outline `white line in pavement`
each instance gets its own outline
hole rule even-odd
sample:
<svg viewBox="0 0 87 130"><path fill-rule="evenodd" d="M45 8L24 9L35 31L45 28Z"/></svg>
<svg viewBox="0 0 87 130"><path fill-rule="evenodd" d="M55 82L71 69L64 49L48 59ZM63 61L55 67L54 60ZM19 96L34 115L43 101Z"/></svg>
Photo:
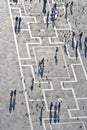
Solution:
<svg viewBox="0 0 87 130"><path fill-rule="evenodd" d="M73 88L64 88L63 83L63 81L60 81L61 86L62 90L67 90L65 91L70 90L71 90L73 94L73 95L76 105L77 108L76 109L72 109L73 110L79 110L79 107L77 99ZM71 117L71 113L69 111L70 119ZM68 81L64 81L67 83L68 83ZM71 109L70 109L67 110L71 111Z"/></svg>
<svg viewBox="0 0 87 130"><path fill-rule="evenodd" d="M24 64L20 65L23 67L30 67L32 65L34 64L24 65L26 64L22 65Z"/></svg>
<svg viewBox="0 0 87 130"><path fill-rule="evenodd" d="M56 39L54 38L58 38L58 35L56 31L55 31L56 33L56 37L48 37L49 43L52 44L57 44L62 42L53 42L52 43L51 38Z"/></svg>
<svg viewBox="0 0 87 130"><path fill-rule="evenodd" d="M29 102L33 102L31 101L36 102L40 102L45 100L43 99L39 99L33 100L35 99L29 99Z"/></svg>
<svg viewBox="0 0 87 130"><path fill-rule="evenodd" d="M73 124L83 124L83 122L81 121L77 121L79 122L62 122L56 123L56 124L60 125ZM52 124L55 124L54 121Z"/></svg>
<svg viewBox="0 0 87 130"><path fill-rule="evenodd" d="M56 28L53 30L55 30L56 38L58 38L58 34L56 30Z"/></svg>
<svg viewBox="0 0 87 130"><path fill-rule="evenodd" d="M86 130L86 129L85 125L83 121L80 121L76 122L64 122L60 123L62 122L57 123L56 121L56 125L62 125L75 124L82 124L84 129L85 130ZM51 127L50 125L51 130L53 129L53 125L55 125L55 123L53 121ZM49 118L44 118L44 122L45 121L47 120L48 122Z"/></svg>
<svg viewBox="0 0 87 130"><path fill-rule="evenodd" d="M38 64L36 55L34 47L33 46L33 51L35 59L37 70L38 73Z"/></svg>
<svg viewBox="0 0 87 130"><path fill-rule="evenodd" d="M52 46L55 45L63 45L65 43L61 42L51 42L51 40L49 40L49 41Z"/></svg>
<svg viewBox="0 0 87 130"><path fill-rule="evenodd" d="M78 52L80 60L83 70L84 74L86 78L87 81L87 74L83 63L79 52Z"/></svg>
<svg viewBox="0 0 87 130"><path fill-rule="evenodd" d="M27 16L29 15L23 16L22 14L22 18L26 18L27 19L32 18L36 19L36 17L34 16Z"/></svg>
<svg viewBox="0 0 87 130"><path fill-rule="evenodd" d="M34 18L34 22L27 22L27 24L33 23L37 23L37 20L35 16L30 16L27 18ZM23 16L25 18L28 16Z"/></svg>
<svg viewBox="0 0 87 130"><path fill-rule="evenodd" d="M69 26L71 31L73 31L70 23L68 19L67 22L68 20L68 24Z"/></svg>
<svg viewBox="0 0 87 130"><path fill-rule="evenodd" d="M54 29L57 31L57 30L61 31L62 30L66 31L70 30L71 32L71 29L69 28L64 28L66 27L62 28L58 28Z"/></svg>
<svg viewBox="0 0 87 130"><path fill-rule="evenodd" d="M42 117L42 121L44 129L45 130L46 130L45 121L44 117L43 119Z"/></svg>
<svg viewBox="0 0 87 130"><path fill-rule="evenodd" d="M32 38L31 29L30 31L30 26L28 24L28 28L30 35L31 39Z"/></svg>
<svg viewBox="0 0 87 130"><path fill-rule="evenodd" d="M25 94L24 92L25 98L27 109L29 116L29 121L31 128L31 130L33 130L32 119L31 118L29 105L28 100L27 92L25 91L26 89L24 81L24 78L22 69L20 59L19 51L17 43L16 36L14 30L14 26L12 17L10 5L9 0L8 1L9 11L11 19L12 26L13 30L14 38L16 49L18 58L20 71L22 79L23 88L25 92Z"/></svg>
<svg viewBox="0 0 87 130"><path fill-rule="evenodd" d="M87 116L83 116L73 117L72 118L71 111L75 111L80 110L79 107L77 99L78 100L83 100L87 99L87 97L85 98L76 98L76 96L73 88L64 88L63 86L63 82L66 83L72 82L72 81L61 81L60 82L62 89L63 90L72 90L72 91L75 101L77 108L73 109L68 109L68 111L70 119L75 119L79 118L82 119L86 119L87 117ZM74 82L77 82L77 78L73 67L75 65L75 66L79 64L72 64L71 63L71 68L72 68L75 80L76 81L73 81Z"/></svg>
<svg viewBox="0 0 87 130"><path fill-rule="evenodd" d="M21 9L19 7L20 17L22 17Z"/></svg>
<svg viewBox="0 0 87 130"><path fill-rule="evenodd" d="M30 16L36 16L34 15L38 16L36 15L40 16L40 13L31 13Z"/></svg>
<svg viewBox="0 0 87 130"><path fill-rule="evenodd" d="M68 58L71 59L75 59L76 61L76 57L71 57L69 51L68 50L68 46L66 45L67 46ZM78 58L79 60L79 57ZM80 65L81 65L81 64L80 63Z"/></svg>
<svg viewBox="0 0 87 130"><path fill-rule="evenodd" d="M34 66L30 65L33 76L34 80L35 78L35 74L33 68L33 67Z"/></svg>
<svg viewBox="0 0 87 130"><path fill-rule="evenodd" d="M27 29L21 29L21 31L30 31Z"/></svg>
<svg viewBox="0 0 87 130"><path fill-rule="evenodd" d="M26 42L26 46L28 54L29 59L31 59L31 57L28 44Z"/></svg>
<svg viewBox="0 0 87 130"><path fill-rule="evenodd" d="M20 58L20 60L29 60L31 58Z"/></svg>
<svg viewBox="0 0 87 130"><path fill-rule="evenodd" d="M70 90L71 90L73 94L73 95L76 105L77 108L73 109L68 109L68 113L71 120L73 117L71 115L71 111L81 110L79 108L78 102L76 97L75 92L73 88L64 88L63 83L63 82L66 83L72 82L73 81L60 81L60 82L62 89L63 90L67 90L65 91ZM72 72L73 70L74 78L75 80L73 82L77 82L77 78L75 73L73 65L77 65L75 64L71 64Z"/></svg>
<svg viewBox="0 0 87 130"><path fill-rule="evenodd" d="M70 119L78 119L76 118L83 119L87 119L87 116L80 116L72 117L72 115ZM73 108L72 111L74 111ZM75 109L75 111L76 111L76 110Z"/></svg>
<svg viewBox="0 0 87 130"><path fill-rule="evenodd" d="M25 2L24 4L25 0L22 0L22 2L25 14L27 15L27 13L25 7Z"/></svg>
<svg viewBox="0 0 87 130"><path fill-rule="evenodd" d="M45 81L41 81L39 82L40 81L35 81L36 84L40 84L39 83L43 84L47 84L49 83Z"/></svg>
<svg viewBox="0 0 87 130"><path fill-rule="evenodd" d="M12 11L12 9L15 10L19 10L21 8L17 7L10 7L11 9Z"/></svg>
<svg viewBox="0 0 87 130"><path fill-rule="evenodd" d="M19 10L19 16L22 17L21 9L17 7L10 7L12 11L13 10ZM11 17L15 16L16 17L18 15L14 15Z"/></svg>
<svg viewBox="0 0 87 130"><path fill-rule="evenodd" d="M68 69L65 57L63 52L62 47L60 47L61 49L62 54L65 64L67 71L69 79L70 78L70 74Z"/></svg>
<svg viewBox="0 0 87 130"><path fill-rule="evenodd" d="M78 81L76 75L75 70L74 72L74 67L72 66L76 65L75 66L79 64L71 64L72 72L73 70L74 78L75 80L73 81L77 82Z"/></svg>
<svg viewBox="0 0 87 130"><path fill-rule="evenodd" d="M50 126L50 130L53 130L53 128L51 124L49 124Z"/></svg>
<svg viewBox="0 0 87 130"><path fill-rule="evenodd" d="M77 100L87 100L87 97L79 98L78 96Z"/></svg>
<svg viewBox="0 0 87 130"><path fill-rule="evenodd" d="M59 7L57 7L57 10L61 10L62 9L63 11L63 6Z"/></svg>
<svg viewBox="0 0 87 130"><path fill-rule="evenodd" d="M50 82L50 84L51 88L49 89L43 89L42 91L45 103L46 107L46 110L49 111L50 111L48 108L47 102L46 98L45 91L50 91L54 90L52 82Z"/></svg>
<svg viewBox="0 0 87 130"><path fill-rule="evenodd" d="M56 121L56 125L60 125L73 124L83 124L85 122L79 121L77 122L57 122ZM49 121L49 118L44 118L44 121ZM52 122L53 126L55 123L53 122Z"/></svg>
<svg viewBox="0 0 87 130"><path fill-rule="evenodd" d="M31 28L30 30L30 25L28 25L28 28L31 39L38 39L39 41L39 43L30 43L30 42L26 44L42 44L42 42L41 37L32 37Z"/></svg>
<svg viewBox="0 0 87 130"><path fill-rule="evenodd" d="M85 126L84 122L82 122L83 124L84 130L87 130Z"/></svg>
<svg viewBox="0 0 87 130"><path fill-rule="evenodd" d="M49 111L46 98L45 93L45 91L49 91L46 89L42 89L42 91L45 103L46 107L46 110ZM51 91L51 89L48 90Z"/></svg>
<svg viewBox="0 0 87 130"><path fill-rule="evenodd" d="M39 102L44 101L44 99L36 99L38 100L35 100Z"/></svg>
<svg viewBox="0 0 87 130"><path fill-rule="evenodd" d="M42 41L40 37L36 37L37 40L38 38L39 42L35 43L36 42L27 42L28 45L38 45L36 44L41 45L42 43L41 44ZM31 39L35 39L33 36Z"/></svg>

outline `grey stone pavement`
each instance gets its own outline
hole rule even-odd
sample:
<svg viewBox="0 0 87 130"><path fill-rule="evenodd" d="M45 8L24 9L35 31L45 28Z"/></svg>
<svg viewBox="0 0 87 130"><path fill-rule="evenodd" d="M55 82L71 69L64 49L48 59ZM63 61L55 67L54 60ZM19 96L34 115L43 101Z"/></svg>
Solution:
<svg viewBox="0 0 87 130"><path fill-rule="evenodd" d="M62 4L62 0L48 0L46 10L51 12L51 9L56 1L57 5L57 13L56 26L54 29L50 20L49 21L49 26L47 30L46 25L46 16L44 16L42 12L43 4L43 0L39 1L40 0L32 0L32 3L28 0L19 0L17 5L9 0L4 0L0 2L0 130L74 130L87 130L87 69L87 58L84 57L84 40L87 35L87 0L74 0L73 15L70 15L70 9L68 6L68 16L67 21L64 17L65 11L65 2L70 4L71 0L64 1ZM50 103L53 102L53 104L58 103L60 98L62 101L60 112L60 122L54 123L54 110L52 107L52 120L51 125L49 120L50 112ZM72 37L72 31L74 31L76 35L75 36L75 44L79 37L79 33L83 31L82 44L82 50L78 49L78 57L76 61L75 50L73 50L71 45ZM10 94L11 90L16 90L17 90L15 110L12 110L10 114L9 110L10 98ZM44 58L44 71L43 78L38 77L38 62ZM16 16L21 17L22 21L21 22L21 29L17 35L14 30L15 24L15 20ZM54 60L55 52L56 47L58 47L58 64L56 65ZM64 35L66 36L66 40L67 54L65 54L64 49ZM33 91L30 90L31 82L32 78L34 78L34 86ZM42 125L40 125L40 118L41 108L43 108L42 113Z"/></svg>

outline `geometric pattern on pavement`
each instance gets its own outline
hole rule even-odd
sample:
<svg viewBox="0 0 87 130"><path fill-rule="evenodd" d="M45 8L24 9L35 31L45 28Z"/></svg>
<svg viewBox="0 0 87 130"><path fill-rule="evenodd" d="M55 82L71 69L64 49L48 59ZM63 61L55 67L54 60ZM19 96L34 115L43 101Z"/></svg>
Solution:
<svg viewBox="0 0 87 130"><path fill-rule="evenodd" d="M78 59L76 62L75 53L70 46L71 38L72 26L70 22L71 21L66 21L64 18L64 5L60 2L58 2L59 7L58 10L58 20L56 24L57 25L55 29L52 28L51 23L50 24L48 29L46 29L45 17L42 14L42 0L39 4L38 0L34 1L30 4L29 5L29 1L27 1L19 0L18 6L9 2L9 8L11 19L13 29L14 31L15 18L16 16L20 16L22 18L21 31L17 36L13 30L15 42L18 57L20 69L22 80L24 92L29 119L31 130L53 130L51 129L58 130L73 130L73 128L76 130L83 129L81 130L86 130L87 128L86 121L87 123L87 108L86 110L87 104L87 95L86 91L87 81L87 72L85 66L87 65L84 61L83 57L81 55L79 49L78 52ZM51 101L56 102L57 102L59 97L63 99L63 101L61 109L61 118L60 123L56 123L56 125L53 121L51 126L49 120L49 106ZM37 69L38 63L44 56L45 62L45 69L44 76L42 80L38 78L37 73ZM64 53L63 44L64 38L64 34L66 34L68 41L67 39L67 44L68 56ZM58 65L56 66L54 62L54 56L55 48L57 47L59 48L58 55ZM43 118L42 120L43 124L41 127L39 123L40 110L42 106L43 108ZM32 77L34 77L35 81L34 83L35 85L33 92L31 92L29 87L30 87ZM51 10L52 5L54 4L54 0L50 0L47 4L47 10Z"/></svg>

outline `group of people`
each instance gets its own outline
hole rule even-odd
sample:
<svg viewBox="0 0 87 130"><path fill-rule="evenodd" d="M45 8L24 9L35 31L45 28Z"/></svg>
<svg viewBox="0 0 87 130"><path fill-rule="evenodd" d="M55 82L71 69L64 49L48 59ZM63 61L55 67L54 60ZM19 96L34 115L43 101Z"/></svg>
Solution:
<svg viewBox="0 0 87 130"><path fill-rule="evenodd" d="M56 26L55 21L57 18L57 5L56 2L51 10L51 15L52 27L54 28Z"/></svg>
<svg viewBox="0 0 87 130"><path fill-rule="evenodd" d="M60 120L60 113L61 105L62 101L61 100L58 104L57 101L54 105L52 101L50 104L50 112L49 119L51 125L52 119L54 119L54 123L61 121ZM54 115L52 115L52 110L54 110Z"/></svg>
<svg viewBox="0 0 87 130"><path fill-rule="evenodd" d="M65 6L65 17L67 20L68 14L68 8L70 8L70 15L74 14L73 13L73 8L74 2L73 1L69 3L66 3Z"/></svg>
<svg viewBox="0 0 87 130"><path fill-rule="evenodd" d="M53 102L50 103L50 114L49 114L49 122L50 122L50 124L52 123L53 119L55 124L56 122L60 122L60 109L61 109L62 100L60 102L57 103L57 102L54 105ZM39 119L40 119L40 125L42 125L42 113L43 113L43 107L41 107L41 112L40 112L40 116ZM52 112L53 111L53 113ZM54 113L54 114L53 114Z"/></svg>
<svg viewBox="0 0 87 130"><path fill-rule="evenodd" d="M82 50L84 45L84 56L87 57L87 38L86 36L83 44L82 41L83 32L80 32L78 40L76 42L76 46L75 43L74 39L75 37L75 32L72 32L72 49L74 50L75 48L76 52L75 50L76 56L76 60L78 56L78 49Z"/></svg>
<svg viewBox="0 0 87 130"><path fill-rule="evenodd" d="M48 10L46 19L47 29L49 24L49 19L50 19L52 23L52 25L53 29L56 25L55 22L57 18L57 4L55 3L51 10L51 14L50 15ZM67 20L68 14L68 8L70 4L70 13L72 16L73 12L73 3L74 5L73 1L69 3L66 3L65 6L65 17ZM46 13L46 6L47 0L44 0L43 9L44 16Z"/></svg>
<svg viewBox="0 0 87 130"><path fill-rule="evenodd" d="M57 4L55 3L51 10L51 15L48 10L46 18L47 29L48 28L49 22L49 20L51 20L53 29L56 25L55 22L57 18ZM45 15L46 14L46 10L44 14Z"/></svg>
<svg viewBox="0 0 87 130"><path fill-rule="evenodd" d="M49 24L49 19L50 19L52 23L52 25L53 29L56 25L55 22L57 18L57 4L55 3L51 10L51 15L48 10L46 20L47 29ZM20 32L20 28L21 18L16 17L15 22L15 32L18 32L16 31ZM43 0L43 11L42 11L45 16L46 14L46 10L47 0ZM70 3L66 3L65 6L65 16L66 20L67 18L68 14L67 16L68 13L67 12L69 4ZM72 16L73 13L73 0L70 4L70 12ZM17 3L19 1L17 0L12 0ZM32 2L32 0L29 1ZM16 23L20 22L19 23L19 24ZM40 0L39 1L40 3Z"/></svg>
<svg viewBox="0 0 87 130"><path fill-rule="evenodd" d="M15 20L15 33L19 33L20 31L21 19L21 17L16 17Z"/></svg>

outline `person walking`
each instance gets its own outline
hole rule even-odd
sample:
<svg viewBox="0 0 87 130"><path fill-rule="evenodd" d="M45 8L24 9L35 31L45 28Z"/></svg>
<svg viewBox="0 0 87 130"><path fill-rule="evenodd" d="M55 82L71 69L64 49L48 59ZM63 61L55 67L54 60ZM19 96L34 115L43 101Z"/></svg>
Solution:
<svg viewBox="0 0 87 130"><path fill-rule="evenodd" d="M55 26L55 14L53 10L51 16L52 25L53 29Z"/></svg>
<svg viewBox="0 0 87 130"><path fill-rule="evenodd" d="M18 2L18 0L12 0L14 1L12 2L17 4Z"/></svg>
<svg viewBox="0 0 87 130"><path fill-rule="evenodd" d="M87 37L85 38L84 47L84 53L86 59L87 56Z"/></svg>
<svg viewBox="0 0 87 130"><path fill-rule="evenodd" d="M39 116L40 121L40 125L42 125L42 116L43 108L41 106L40 118Z"/></svg>
<svg viewBox="0 0 87 130"><path fill-rule="evenodd" d="M73 50L74 50L75 42L74 44L75 32L72 32L72 45L71 45Z"/></svg>
<svg viewBox="0 0 87 130"><path fill-rule="evenodd" d="M15 34L17 32L18 26L18 17L16 17L15 20Z"/></svg>
<svg viewBox="0 0 87 130"><path fill-rule="evenodd" d="M53 102L51 102L50 107L50 112L49 119L51 125L52 119L52 112Z"/></svg>
<svg viewBox="0 0 87 130"><path fill-rule="evenodd" d="M18 32L20 32L20 28L21 22L21 17L19 17L18 22Z"/></svg>
<svg viewBox="0 0 87 130"><path fill-rule="evenodd" d="M58 59L57 52L54 57L55 61L56 66L58 63Z"/></svg>
<svg viewBox="0 0 87 130"><path fill-rule="evenodd" d="M45 16L46 12L46 8L47 0L43 0L43 13Z"/></svg>
<svg viewBox="0 0 87 130"><path fill-rule="evenodd" d="M70 4L70 13L72 16L73 12L73 0Z"/></svg>
<svg viewBox="0 0 87 130"><path fill-rule="evenodd" d="M66 55L68 55L67 51L66 42L66 36L64 34L64 51Z"/></svg>
<svg viewBox="0 0 87 130"><path fill-rule="evenodd" d="M54 106L54 123L56 123L57 119L57 101Z"/></svg>
<svg viewBox="0 0 87 130"><path fill-rule="evenodd" d="M31 87L30 85L31 92L33 90L34 86L34 78L32 78L31 83Z"/></svg>
<svg viewBox="0 0 87 130"><path fill-rule="evenodd" d="M13 103L13 110L15 110L15 106L16 102L15 104L16 100L16 90L14 90L14 94Z"/></svg>
<svg viewBox="0 0 87 130"><path fill-rule="evenodd" d="M30 4L32 1L33 0L30 0Z"/></svg>
<svg viewBox="0 0 87 130"><path fill-rule="evenodd" d="M48 10L47 14L46 23L48 29L49 23L49 12Z"/></svg>
<svg viewBox="0 0 87 130"><path fill-rule="evenodd" d="M9 110L10 114L12 110L12 106L13 102L12 104L13 94L13 89L10 93L10 99Z"/></svg>
<svg viewBox="0 0 87 130"><path fill-rule="evenodd" d="M82 39L83 33L82 31L79 35L79 47L81 51L82 49Z"/></svg>
<svg viewBox="0 0 87 130"><path fill-rule="evenodd" d="M78 41L77 39L76 46L76 52L75 50L76 56L76 61L78 57Z"/></svg>
<svg viewBox="0 0 87 130"><path fill-rule="evenodd" d="M65 19L67 20L68 13L67 12L69 4L67 2L65 5Z"/></svg>

